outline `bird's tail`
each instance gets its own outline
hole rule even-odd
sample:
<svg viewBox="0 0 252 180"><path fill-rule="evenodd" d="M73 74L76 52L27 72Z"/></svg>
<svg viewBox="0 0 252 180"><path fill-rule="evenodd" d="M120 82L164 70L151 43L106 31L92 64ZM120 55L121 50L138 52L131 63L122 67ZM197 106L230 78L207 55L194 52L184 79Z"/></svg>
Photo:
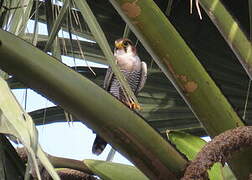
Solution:
<svg viewBox="0 0 252 180"><path fill-rule="evenodd" d="M92 153L97 154L95 155L100 155L103 151L105 148L107 144L107 142L98 135L97 134L93 144L92 149Z"/></svg>

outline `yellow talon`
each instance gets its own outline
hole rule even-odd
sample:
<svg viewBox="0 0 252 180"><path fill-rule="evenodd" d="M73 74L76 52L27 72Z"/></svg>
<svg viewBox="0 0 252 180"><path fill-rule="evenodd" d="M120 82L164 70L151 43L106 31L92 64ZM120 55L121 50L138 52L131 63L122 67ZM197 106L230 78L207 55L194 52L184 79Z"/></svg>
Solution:
<svg viewBox="0 0 252 180"><path fill-rule="evenodd" d="M140 105L132 101L130 102L128 102L127 105L128 105L130 109L138 110L142 110L141 109Z"/></svg>
<svg viewBox="0 0 252 180"><path fill-rule="evenodd" d="M141 110L141 108L139 104L134 103L133 102L131 106L133 106L130 108L134 109Z"/></svg>

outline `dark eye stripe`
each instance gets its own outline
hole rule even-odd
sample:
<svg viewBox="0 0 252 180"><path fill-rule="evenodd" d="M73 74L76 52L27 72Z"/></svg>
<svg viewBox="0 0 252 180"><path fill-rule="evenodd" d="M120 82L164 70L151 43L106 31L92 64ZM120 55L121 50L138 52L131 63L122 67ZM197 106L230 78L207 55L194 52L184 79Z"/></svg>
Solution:
<svg viewBox="0 0 252 180"><path fill-rule="evenodd" d="M125 45L129 45L128 44L132 45L132 42L128 40L126 40L122 43Z"/></svg>

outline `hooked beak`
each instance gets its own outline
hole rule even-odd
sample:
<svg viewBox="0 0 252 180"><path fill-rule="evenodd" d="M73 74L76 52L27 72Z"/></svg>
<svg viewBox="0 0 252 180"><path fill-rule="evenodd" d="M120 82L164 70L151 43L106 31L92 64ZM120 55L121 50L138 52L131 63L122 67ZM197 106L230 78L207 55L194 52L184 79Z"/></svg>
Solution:
<svg viewBox="0 0 252 180"><path fill-rule="evenodd" d="M123 49L124 47L122 42L117 42L119 43L115 43L116 50L117 49Z"/></svg>

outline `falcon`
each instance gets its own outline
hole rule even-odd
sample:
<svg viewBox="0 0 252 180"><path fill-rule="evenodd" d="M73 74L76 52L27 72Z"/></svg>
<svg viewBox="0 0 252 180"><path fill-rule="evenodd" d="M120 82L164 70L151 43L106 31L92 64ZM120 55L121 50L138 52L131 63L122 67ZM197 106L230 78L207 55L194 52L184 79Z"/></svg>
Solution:
<svg viewBox="0 0 252 180"><path fill-rule="evenodd" d="M147 67L146 63L141 61L137 53L136 47L133 45L132 41L126 38L122 38L115 41L114 55L115 57L116 63L120 70L122 72L135 95L137 95L142 88L143 88L147 78ZM126 98L122 88L119 81L114 74L110 66L106 73L104 83L104 89L127 106L132 109L140 109L139 105L131 101ZM92 152L97 155L101 154L105 148L108 143L97 134L92 148Z"/></svg>

